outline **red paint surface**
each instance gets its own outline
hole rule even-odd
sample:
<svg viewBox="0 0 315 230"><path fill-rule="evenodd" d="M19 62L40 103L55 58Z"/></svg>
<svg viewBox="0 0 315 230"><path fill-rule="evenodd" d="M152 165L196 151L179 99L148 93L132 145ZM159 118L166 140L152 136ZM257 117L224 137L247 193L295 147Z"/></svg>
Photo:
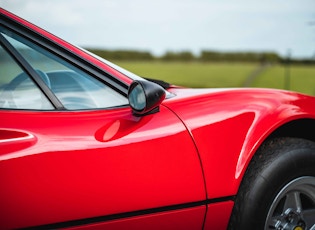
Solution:
<svg viewBox="0 0 315 230"><path fill-rule="evenodd" d="M209 199L218 197L235 195L247 166L251 158L259 146L265 139L269 135L277 128L285 123L297 119L308 118L315 119L315 98L307 96L289 92L264 89L229 89L222 90L214 89L174 89L173 91L177 96L164 102L164 104L176 113L184 122L192 136L195 142L199 152L205 174L207 193Z"/></svg>
<svg viewBox="0 0 315 230"><path fill-rule="evenodd" d="M25 130L37 138L37 142L32 146L22 150L4 154L1 150L0 161L1 200L0 213L0 225L5 228L14 228L38 225L120 213L204 200L205 196L204 182L198 156L193 142L183 125L173 113L162 107L159 113L141 118L133 117L129 108L111 111L77 112L2 112L0 126ZM119 124L113 129L111 124ZM101 142L102 136L107 137ZM115 132L110 134L106 132Z"/></svg>
<svg viewBox="0 0 315 230"><path fill-rule="evenodd" d="M227 229L228 225L228 224L234 203L231 201L225 201L227 202L222 202L213 204L209 204L207 208L207 213L205 221L204 230L223 230Z"/></svg>
<svg viewBox="0 0 315 230"><path fill-rule="evenodd" d="M141 229L160 230L172 230L176 229L185 230L201 230L203 225L206 208L207 207L203 206L198 207L175 211L163 212L157 214L143 215L136 217L130 218L126 218L119 220L110 221L102 223L70 228L72 230L104 230L102 229L111 230L137 230Z"/></svg>

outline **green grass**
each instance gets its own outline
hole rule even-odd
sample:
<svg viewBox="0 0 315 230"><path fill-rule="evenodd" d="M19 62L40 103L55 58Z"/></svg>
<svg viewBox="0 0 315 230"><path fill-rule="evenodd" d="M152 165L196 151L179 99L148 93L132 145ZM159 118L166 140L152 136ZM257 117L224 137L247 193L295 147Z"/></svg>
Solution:
<svg viewBox="0 0 315 230"><path fill-rule="evenodd" d="M273 66L269 68L258 77L255 80L252 85L254 87L264 87L271 88L288 89L295 91L301 92L312 95L315 95L315 66L291 66L288 68L284 66L276 65L278 66Z"/></svg>
<svg viewBox="0 0 315 230"><path fill-rule="evenodd" d="M163 80L173 84L189 87L216 87L243 87L248 77L260 67L259 64L245 63L219 63L183 62L142 62L122 61L115 63L135 73L140 76ZM312 95L315 95L315 66L309 66L291 65L289 69L290 77L290 90L296 91ZM285 89L286 85L285 78L287 70L285 66L279 65L270 65L263 71L253 78L249 87L259 87Z"/></svg>
<svg viewBox="0 0 315 230"><path fill-rule="evenodd" d="M253 64L243 64L215 63L213 64L197 62L148 62L117 62L117 64L143 77L153 78L163 80L175 84L188 87L239 87L243 83L245 79L257 66Z"/></svg>

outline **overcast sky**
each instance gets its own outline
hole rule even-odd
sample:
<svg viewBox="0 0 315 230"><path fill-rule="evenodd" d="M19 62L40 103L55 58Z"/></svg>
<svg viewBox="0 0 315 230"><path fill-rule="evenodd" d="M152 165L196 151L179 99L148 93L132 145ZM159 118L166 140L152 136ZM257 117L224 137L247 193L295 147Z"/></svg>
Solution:
<svg viewBox="0 0 315 230"><path fill-rule="evenodd" d="M287 55L290 50L292 56L299 58L308 58L315 57L315 0L203 0L0 0L0 7L10 11L49 31L66 40L79 46L110 49L136 49L149 51L156 55L160 55L167 51L179 51L188 50L197 54L202 50L235 51L273 51L283 56Z"/></svg>

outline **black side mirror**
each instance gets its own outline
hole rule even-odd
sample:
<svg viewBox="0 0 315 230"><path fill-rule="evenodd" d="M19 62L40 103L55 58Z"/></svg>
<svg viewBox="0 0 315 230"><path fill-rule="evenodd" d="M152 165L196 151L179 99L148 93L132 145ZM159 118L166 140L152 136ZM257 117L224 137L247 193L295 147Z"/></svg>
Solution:
<svg viewBox="0 0 315 230"><path fill-rule="evenodd" d="M157 112L159 111L159 106L164 99L166 95L165 90L160 86L152 82L143 80L135 80L130 86L128 92L128 97L129 103L132 109L134 114L138 116L141 116Z"/></svg>

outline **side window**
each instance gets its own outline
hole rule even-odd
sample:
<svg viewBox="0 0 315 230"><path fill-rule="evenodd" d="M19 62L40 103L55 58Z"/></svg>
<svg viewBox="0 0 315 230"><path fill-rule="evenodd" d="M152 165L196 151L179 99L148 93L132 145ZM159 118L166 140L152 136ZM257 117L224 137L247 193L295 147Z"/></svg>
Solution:
<svg viewBox="0 0 315 230"><path fill-rule="evenodd" d="M0 108L13 109L21 109L44 110L50 110L54 109L54 108L42 92L26 73L21 69L4 49L0 45Z"/></svg>
<svg viewBox="0 0 315 230"><path fill-rule="evenodd" d="M25 39L11 33L6 33L4 29L2 32L7 41L15 48L40 76L42 79L63 105L66 109L70 110L93 109L115 107L128 104L126 97L122 95L104 83L98 80L58 57ZM34 103L33 98L28 98L30 104ZM15 72L16 79L21 74L16 71ZM8 66L9 69L13 67ZM0 83L3 81L1 78Z"/></svg>

